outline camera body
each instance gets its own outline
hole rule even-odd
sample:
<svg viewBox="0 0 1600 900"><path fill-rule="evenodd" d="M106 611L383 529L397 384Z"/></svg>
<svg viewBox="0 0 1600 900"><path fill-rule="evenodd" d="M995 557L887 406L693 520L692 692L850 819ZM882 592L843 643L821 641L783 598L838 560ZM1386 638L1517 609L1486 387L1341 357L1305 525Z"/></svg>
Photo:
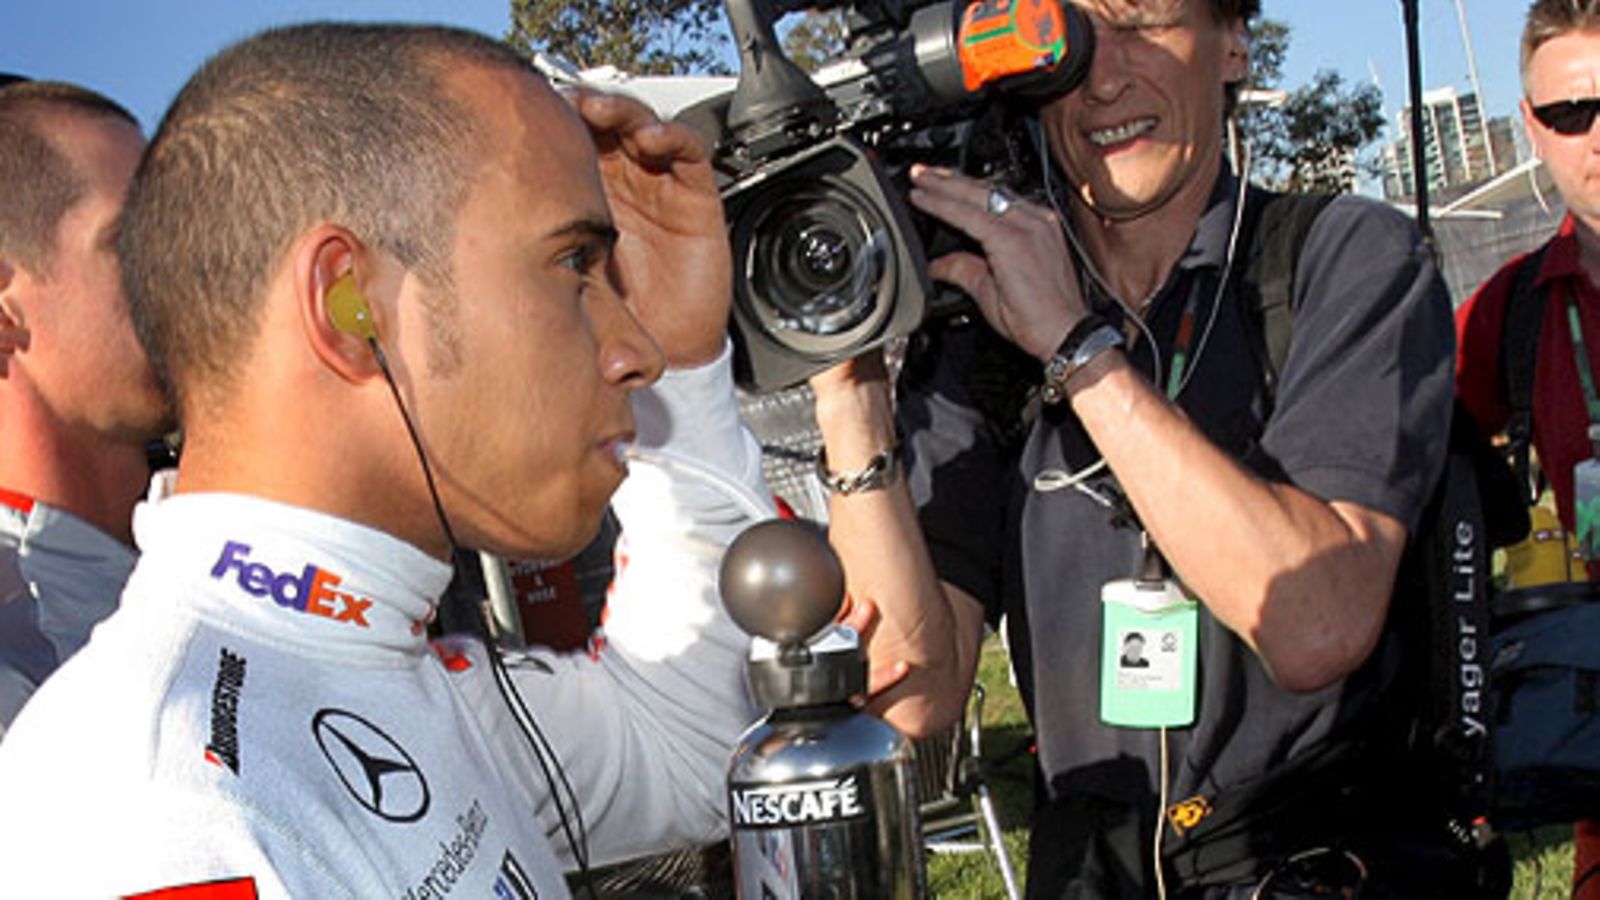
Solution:
<svg viewBox="0 0 1600 900"><path fill-rule="evenodd" d="M1092 51L1093 31L1085 15L1061 0L724 0L742 63L736 89L690 108L679 116L713 138L735 264L734 332L739 382L758 394L791 386L822 369L912 331L930 315L959 304L959 297L935 294L927 273L927 256L960 245L963 238L911 209L905 199L911 162L942 165L1000 183L1019 185L1032 179L1037 156L1015 127L1017 99L1029 105L1068 92L1086 76ZM847 47L843 58L811 78L783 54L773 27L785 12L845 10Z"/></svg>

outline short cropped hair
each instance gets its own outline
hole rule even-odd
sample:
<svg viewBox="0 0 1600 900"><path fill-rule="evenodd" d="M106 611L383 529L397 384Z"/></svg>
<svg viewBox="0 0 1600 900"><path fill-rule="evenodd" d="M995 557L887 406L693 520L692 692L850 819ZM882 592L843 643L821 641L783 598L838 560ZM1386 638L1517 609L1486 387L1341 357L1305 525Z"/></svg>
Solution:
<svg viewBox="0 0 1600 900"><path fill-rule="evenodd" d="M1600 0L1535 0L1528 9L1521 45L1521 75L1526 89L1528 69L1532 56L1543 44L1574 31L1600 31Z"/></svg>
<svg viewBox="0 0 1600 900"><path fill-rule="evenodd" d="M507 46L470 31L428 26L317 23L270 30L232 46L207 62L187 83L165 115L130 190L119 240L124 282L137 332L157 374L180 410L187 412L192 399L218 399L234 382L258 331L261 306L268 279L297 234L323 220L347 227L367 244L391 254L438 292L437 307L450 305L452 225L467 192L467 174L485 147L475 114L446 91L443 73L460 63L534 73L526 61Z"/></svg>
<svg viewBox="0 0 1600 900"><path fill-rule="evenodd" d="M51 270L55 233L61 219L88 191L88 180L49 135L50 115L79 115L123 120L137 128L137 120L124 107L97 92L72 84L48 81L14 81L0 88L0 259L8 259L34 272L47 275Z"/></svg>

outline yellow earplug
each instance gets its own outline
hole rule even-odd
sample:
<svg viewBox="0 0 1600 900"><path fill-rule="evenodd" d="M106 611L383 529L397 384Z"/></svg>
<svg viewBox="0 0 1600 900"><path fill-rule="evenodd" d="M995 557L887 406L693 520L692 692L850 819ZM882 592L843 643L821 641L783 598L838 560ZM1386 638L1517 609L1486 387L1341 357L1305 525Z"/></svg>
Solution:
<svg viewBox="0 0 1600 900"><path fill-rule="evenodd" d="M351 272L338 278L327 290L326 302L331 322L339 331L365 340L376 340L377 334L368 302L357 287Z"/></svg>

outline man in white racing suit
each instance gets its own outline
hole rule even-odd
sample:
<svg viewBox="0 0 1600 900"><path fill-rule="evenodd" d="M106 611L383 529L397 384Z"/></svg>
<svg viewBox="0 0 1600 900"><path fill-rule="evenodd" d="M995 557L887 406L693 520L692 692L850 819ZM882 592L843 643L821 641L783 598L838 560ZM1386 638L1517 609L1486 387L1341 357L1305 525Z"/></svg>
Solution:
<svg viewBox="0 0 1600 900"><path fill-rule="evenodd" d="M0 737L41 682L86 641L93 626L111 612L133 565L131 512L150 476L144 447L168 428L168 409L128 319L112 237L121 204L145 143L135 119L120 105L98 93L67 83L18 81L0 88L0 303Z"/></svg>
<svg viewBox="0 0 1600 900"><path fill-rule="evenodd" d="M576 551L592 534L623 476L622 445L654 446L759 491L759 450L737 422L724 335L732 266L705 147L685 127L661 124L635 101L584 93L563 100L507 48L465 31L397 26L312 25L266 32L208 61L169 109L131 190L118 243L139 335L176 398L187 437L174 496L138 508L134 528L142 555L119 609L36 696L0 749L0 896L322 897L566 897L565 869L713 839L724 832L722 778L736 735L754 716L742 679L746 640L721 611L714 580L723 547L748 519L724 493L638 464L615 500L624 533L604 644L590 655L533 654L508 661L510 674L552 752L539 755L496 689L489 655L471 638L427 639L454 543L512 556L551 558Z"/></svg>

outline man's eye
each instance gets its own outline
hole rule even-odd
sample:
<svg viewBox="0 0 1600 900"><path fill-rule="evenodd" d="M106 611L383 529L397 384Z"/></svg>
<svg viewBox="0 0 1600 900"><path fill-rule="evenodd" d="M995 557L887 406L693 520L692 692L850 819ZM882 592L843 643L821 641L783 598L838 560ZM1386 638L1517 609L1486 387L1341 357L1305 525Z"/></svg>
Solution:
<svg viewBox="0 0 1600 900"><path fill-rule="evenodd" d="M563 255L558 261L561 266L569 269L581 275L585 275L592 270L599 256L598 249L590 244L574 248Z"/></svg>

